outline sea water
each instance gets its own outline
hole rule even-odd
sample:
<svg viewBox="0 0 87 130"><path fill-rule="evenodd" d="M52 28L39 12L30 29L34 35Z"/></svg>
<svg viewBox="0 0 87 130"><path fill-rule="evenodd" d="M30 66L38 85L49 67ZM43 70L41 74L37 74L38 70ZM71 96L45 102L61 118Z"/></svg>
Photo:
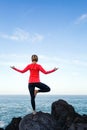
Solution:
<svg viewBox="0 0 87 130"><path fill-rule="evenodd" d="M13 117L22 117L26 115L27 114L31 113L32 111L30 100L30 96L28 95L0 95L0 128L4 128L5 127L9 124ZM49 113L51 113L51 106L53 102L58 100L61 99L65 100L66 101L74 107L76 112L77 112L82 115L85 114L87 115L87 95L47 95L43 94L41 95L37 95L36 100L36 107L37 111L41 111Z"/></svg>

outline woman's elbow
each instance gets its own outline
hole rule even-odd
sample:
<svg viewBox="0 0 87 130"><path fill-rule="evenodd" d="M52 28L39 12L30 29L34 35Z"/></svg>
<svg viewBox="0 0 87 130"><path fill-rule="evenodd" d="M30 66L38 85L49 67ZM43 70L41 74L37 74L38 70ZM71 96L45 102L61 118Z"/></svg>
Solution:
<svg viewBox="0 0 87 130"><path fill-rule="evenodd" d="M46 72L44 72L44 74L49 74Z"/></svg>

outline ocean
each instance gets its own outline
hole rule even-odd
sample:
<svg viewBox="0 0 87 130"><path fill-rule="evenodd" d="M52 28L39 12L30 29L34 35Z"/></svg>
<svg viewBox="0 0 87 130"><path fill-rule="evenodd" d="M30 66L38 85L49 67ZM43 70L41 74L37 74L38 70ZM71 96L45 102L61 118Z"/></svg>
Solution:
<svg viewBox="0 0 87 130"><path fill-rule="evenodd" d="M13 117L20 117L20 116L22 117L32 112L32 110L30 100L30 96L28 95L0 95L0 128L4 128L5 127L9 124ZM61 99L65 100L66 101L74 107L76 112L77 112L82 115L85 114L87 115L87 95L51 95L43 94L39 95L41 94L37 95L36 100L36 107L37 111L41 111L51 113L51 106L53 102L58 100Z"/></svg>

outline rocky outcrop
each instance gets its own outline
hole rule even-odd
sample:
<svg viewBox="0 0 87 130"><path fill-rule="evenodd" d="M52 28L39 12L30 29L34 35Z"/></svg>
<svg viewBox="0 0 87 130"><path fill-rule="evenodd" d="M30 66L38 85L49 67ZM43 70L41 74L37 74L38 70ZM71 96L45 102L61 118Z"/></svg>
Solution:
<svg viewBox="0 0 87 130"><path fill-rule="evenodd" d="M2 128L0 128L0 130L5 130Z"/></svg>
<svg viewBox="0 0 87 130"><path fill-rule="evenodd" d="M6 130L19 130L19 124L22 118L20 117L16 118L13 118L9 125L4 129Z"/></svg>
<svg viewBox="0 0 87 130"><path fill-rule="evenodd" d="M59 126L63 129L68 129L72 123L75 118L76 118L77 114L74 109L72 105L68 104L66 101L62 100L57 100L59 101L55 101L52 105L51 114L53 117L57 122L57 126L59 127Z"/></svg>
<svg viewBox="0 0 87 130"><path fill-rule="evenodd" d="M51 113L49 114L50 113L45 113L40 111L39 113L38 111L36 115L30 114L27 115L21 119L21 117L17 118L13 118L11 122L5 129L6 130L87 130L87 115L81 115L75 112L75 110L73 106L69 104L65 101L60 99L60 100L53 102L51 108ZM4 130L2 129L0 129L0 130Z"/></svg>
<svg viewBox="0 0 87 130"><path fill-rule="evenodd" d="M24 117L20 123L19 128L19 130L55 130L55 124L56 126L55 121L52 117L51 114L41 112L37 112L37 114L33 115L34 114L30 114Z"/></svg>
<svg viewBox="0 0 87 130"><path fill-rule="evenodd" d="M66 102L67 101L61 100L57 100L59 101L55 101L52 105L51 114L53 117L57 122L57 123L56 127L59 128L60 126L61 130L87 130L87 115L81 115L75 112L75 111L74 107Z"/></svg>

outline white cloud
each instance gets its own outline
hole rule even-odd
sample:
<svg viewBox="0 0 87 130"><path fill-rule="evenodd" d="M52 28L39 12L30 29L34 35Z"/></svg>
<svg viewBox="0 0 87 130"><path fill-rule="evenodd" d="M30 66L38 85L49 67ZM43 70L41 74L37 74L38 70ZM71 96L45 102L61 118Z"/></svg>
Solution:
<svg viewBox="0 0 87 130"><path fill-rule="evenodd" d="M35 33L32 37L31 39L33 43L37 42L38 41L42 41L44 37L41 35L37 33Z"/></svg>
<svg viewBox="0 0 87 130"><path fill-rule="evenodd" d="M87 14L82 14L75 22L75 24L79 24L85 22L87 22Z"/></svg>
<svg viewBox="0 0 87 130"><path fill-rule="evenodd" d="M43 40L44 36L40 34L37 33L31 34L28 32L22 29L18 28L16 28L16 30L10 35L4 33L0 33L0 37L5 39L19 41L25 41L35 43Z"/></svg>

